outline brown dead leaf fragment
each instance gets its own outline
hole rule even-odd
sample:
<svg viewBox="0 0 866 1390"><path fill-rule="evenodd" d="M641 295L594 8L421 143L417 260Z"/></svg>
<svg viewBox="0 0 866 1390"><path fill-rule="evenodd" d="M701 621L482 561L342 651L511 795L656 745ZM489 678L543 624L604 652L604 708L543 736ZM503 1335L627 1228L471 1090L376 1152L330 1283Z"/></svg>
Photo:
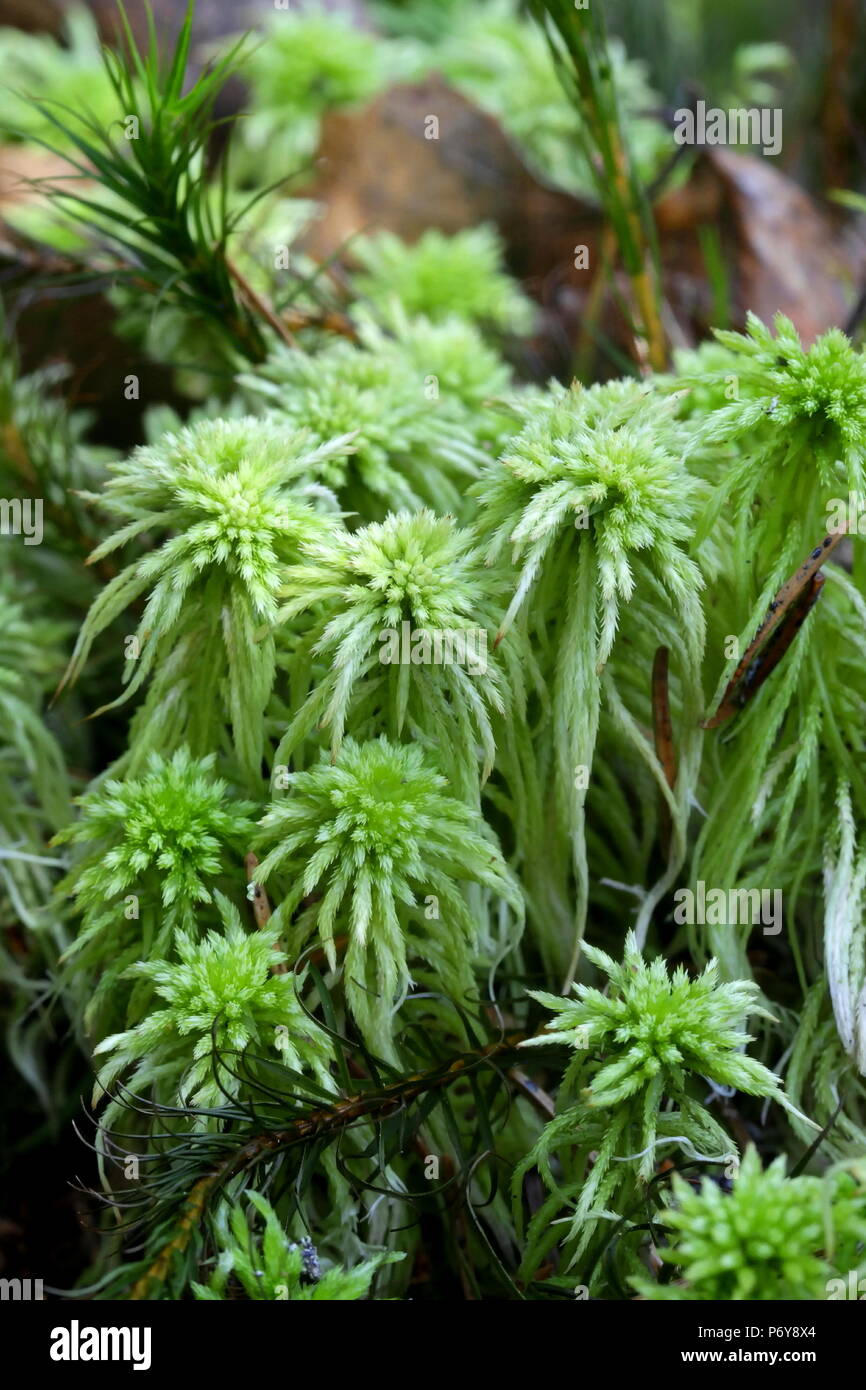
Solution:
<svg viewBox="0 0 866 1390"><path fill-rule="evenodd" d="M589 308L593 284L606 259L603 253L604 219L596 203L544 184L527 167L498 122L437 76L420 83L394 86L361 111L331 113L324 122L316 179L307 192L325 206L311 235L307 249L321 257L335 254L359 231L387 229L412 242L431 226L449 235L482 221L494 224L504 239L508 267L547 310L546 341L536 345L544 366L570 367L572 349ZM742 327L748 307L768 321L779 310L790 317L807 344L832 325L843 325L866 272L866 247L847 237L809 195L765 158L709 148L699 153L687 185L661 198L655 206L665 297L682 341L696 342L710 331L713 305L701 236L708 226L719 233L735 324ZM595 331L631 356L632 338L608 289ZM587 246L588 270L575 267L577 247ZM438 120L438 138L429 138L431 115Z"/></svg>
<svg viewBox="0 0 866 1390"><path fill-rule="evenodd" d="M702 335L709 327L706 276L698 234L701 226L714 226L720 234L724 261L731 274L731 294L736 324L741 326L748 308L768 323L778 311L791 318L806 346L831 326L843 326L866 272L866 246L841 230L805 191L774 166L771 159L709 148L700 155L687 186L663 198L655 208L665 283L681 315L688 307L686 299L691 292L693 322Z"/></svg>
<svg viewBox="0 0 866 1390"><path fill-rule="evenodd" d="M261 929L267 926L271 919L272 911L267 893L264 888L257 880L255 874L259 861L255 854L251 851L245 855L244 862L248 885L248 898L251 903L256 927ZM272 968L272 974L285 974L289 970L286 962L278 962ZM276 952L281 950L281 945L276 941L273 948Z"/></svg>
<svg viewBox="0 0 866 1390"><path fill-rule="evenodd" d="M451 234L482 221L496 225L506 242L513 271L524 278L547 273L559 255L573 262L575 240L595 242L600 232L600 217L595 205L539 183L524 164L497 121L436 76L420 83L393 87L360 112L333 112L325 119L318 160L319 177L308 192L325 205L324 215L312 231L308 249L322 257L334 254L353 235L366 228L387 229L412 242L430 227ZM431 115L438 121L437 138L429 138Z"/></svg>
<svg viewBox="0 0 866 1390"><path fill-rule="evenodd" d="M311 231L306 249L319 258L336 254L342 247L351 259L350 237L362 231L390 230L411 243L430 227L449 235L482 222L495 226L504 241L507 268L543 306L538 337L528 346L529 370L541 377L568 370L584 303L601 260L602 216L596 205L541 183L527 167L497 121L436 76L422 82L393 87L361 111L331 113L324 122L316 182L305 191L323 205L323 215ZM604 325L626 353L631 339L624 324L616 331ZM574 268L578 245L587 246L589 269ZM428 138L431 115L438 121L438 138Z"/></svg>
<svg viewBox="0 0 866 1390"><path fill-rule="evenodd" d="M654 657L651 682L654 748L664 772L666 782L671 789L675 788L677 772L676 755L673 736L669 694L669 649L664 646L658 646ZM662 849L666 856L669 851L672 826L669 805L662 798L660 810L660 838Z"/></svg>
<svg viewBox="0 0 866 1390"><path fill-rule="evenodd" d="M821 567L845 537L848 527L843 527L823 539L779 590L769 606L767 613L730 678L715 714L700 726L705 729L715 728L735 715L757 692L785 654L820 595L824 582Z"/></svg>
<svg viewBox="0 0 866 1390"><path fill-rule="evenodd" d="M31 144L23 145L5 144L0 146L0 209L5 206L45 202L48 196L46 188L36 187L40 182L55 183L61 190L68 186L68 182L76 173L74 166L60 155Z"/></svg>

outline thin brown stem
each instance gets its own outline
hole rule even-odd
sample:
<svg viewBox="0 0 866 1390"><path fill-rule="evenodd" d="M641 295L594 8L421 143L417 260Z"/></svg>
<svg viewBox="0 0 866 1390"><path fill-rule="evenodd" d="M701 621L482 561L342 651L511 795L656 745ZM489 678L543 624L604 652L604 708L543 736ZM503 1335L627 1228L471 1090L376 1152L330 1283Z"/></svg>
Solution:
<svg viewBox="0 0 866 1390"><path fill-rule="evenodd" d="M229 274L237 285L248 306L261 316L288 346L293 347L297 346L296 340L287 325L276 313L267 300L256 291L236 265L226 256L225 263Z"/></svg>
<svg viewBox="0 0 866 1390"><path fill-rule="evenodd" d="M230 1178L252 1166L265 1155L283 1151L301 1143L334 1134L363 1119L380 1120L407 1106L427 1092L447 1087L478 1066L516 1050L528 1034L518 1033L504 1037L473 1053L461 1054L444 1067L413 1075L373 1093L347 1097L298 1119L286 1128L257 1135L220 1163L196 1183L183 1203L175 1234L162 1248L148 1269L134 1284L129 1295L130 1300L146 1300L153 1285L163 1283L168 1275L173 1257L185 1251L194 1230L200 1224L209 1200Z"/></svg>
<svg viewBox="0 0 866 1390"><path fill-rule="evenodd" d="M272 911L267 894L263 886L256 880L255 871L260 863L254 852L249 852L245 857L244 861L248 883L251 887L250 899L257 928L262 930L271 920ZM289 966L284 962L274 963L271 974L286 974ZM280 943L276 941L273 948L276 952L281 950Z"/></svg>

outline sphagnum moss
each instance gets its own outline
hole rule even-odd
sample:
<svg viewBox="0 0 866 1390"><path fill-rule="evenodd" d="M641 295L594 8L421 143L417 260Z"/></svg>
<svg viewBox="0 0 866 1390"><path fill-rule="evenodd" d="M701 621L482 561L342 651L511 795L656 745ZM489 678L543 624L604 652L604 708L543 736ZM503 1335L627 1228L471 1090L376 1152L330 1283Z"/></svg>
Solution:
<svg viewBox="0 0 866 1390"><path fill-rule="evenodd" d="M605 992L580 983L574 987L575 999L536 992L533 997L557 1015L543 1033L523 1046L562 1042L574 1052L564 1075L561 1095L565 1108L544 1130L537 1145L515 1172L515 1192L528 1169L536 1164L554 1194L532 1221L529 1244L535 1256L550 1240L550 1216L564 1186L575 1199L568 1234L572 1265L583 1255L606 1211L630 1200L635 1175L643 1185L651 1178L664 1150L677 1148L708 1163L722 1164L737 1153L729 1135L705 1107L705 1089L720 1087L774 1099L792 1109L774 1072L742 1050L752 1039L741 1027L748 1015L761 1015L757 986L750 981L720 982L717 962L712 962L695 980L680 966L670 974L662 957L647 965L630 933L621 965L586 943L583 954L609 977ZM560 1154L561 1172L555 1177L551 1162Z"/></svg>
<svg viewBox="0 0 866 1390"><path fill-rule="evenodd" d="M671 1206L661 1215L660 1224L666 1228L669 1243L659 1251L662 1261L677 1268L675 1282L663 1285L644 1277L633 1277L633 1284L645 1298L684 1301L773 1301L826 1299L853 1271L856 1282L863 1264L862 1243L866 1227L866 1192L845 1174L834 1175L829 1181L807 1176L786 1178L784 1156L763 1169L755 1146L749 1146L738 1168L730 1195L709 1177L697 1190L678 1176L673 1177Z"/></svg>
<svg viewBox="0 0 866 1390"><path fill-rule="evenodd" d="M172 374L178 393L200 378L187 424L168 400L147 400L150 442L108 465L57 398L58 373L22 378L11 354L0 371L0 459L6 523L27 486L44 493L46 546L16 548L0 592L0 713L11 731L0 751L0 894L12 1057L47 1105L58 1104L48 1065L68 1021L93 1068L107 1201L139 1163L137 1254L99 1256L93 1295L212 1300L402 1298L439 1249L432 1285L473 1298L599 1297L810 1298L863 1266L863 827L866 820L866 627L860 527L792 599L780 642L753 651L723 725L711 718L780 588L823 540L835 502L861 494L866 430L865 356L836 329L806 347L783 317L677 356L674 372L586 387L518 383L503 353L537 318L490 228L422 233L412 245L370 228L323 290L323 266L281 280L262 253L283 212L265 200L261 227L238 250L262 148L292 111L285 149L310 149L322 118L442 59L462 84L470 71L433 8L401 17L418 31L406 47L393 7L377 6L384 32L358 37L341 17L294 14L254 62L239 186L212 183L205 160L215 97L237 54L188 79L189 20L173 59L105 57L116 128L140 106L136 144L55 111L58 143L85 165L99 192L56 201L94 226L123 266L124 332L197 353ZM560 91L533 124L537 75L556 71L541 37L508 4L457 19L499 38L504 72L532 32L531 72L513 101L513 131L537 159L558 158L575 130L616 131L641 75L601 47L598 27L557 4L555 52L607 106L581 115ZM711 889L761 885L784 895L784 932L765 942L758 923L676 923L671 890L704 878ZM475 631L486 639L477 671L417 646L418 661L379 659L404 624L413 634ZM638 239L623 251L653 354L664 346ZM485 103L504 112L501 72L489 72ZM617 226L641 230L620 181ZM668 1177L669 1162L690 1170L703 1186ZM62 697L44 709L66 656ZM811 1143L810 1172L788 1176ZM70 657L64 623L82 620Z"/></svg>
<svg viewBox="0 0 866 1390"><path fill-rule="evenodd" d="M519 928L523 913L520 891L479 814L448 794L446 781L424 757L418 745L394 745L383 736L360 744L347 738L336 760L293 775L288 795L271 805L262 822L262 842L269 850L258 871L262 881L281 880L286 885L278 916L288 923L303 899L316 898L291 929L292 949L298 952L315 932L332 969L337 965L336 938L342 927L347 937L343 970L347 1003L369 1045L387 1057L394 1054L389 1018L411 987L410 957L429 964L435 983L464 1004L473 993L473 966L478 959L480 923L464 885L478 885L495 903L508 907Z"/></svg>

